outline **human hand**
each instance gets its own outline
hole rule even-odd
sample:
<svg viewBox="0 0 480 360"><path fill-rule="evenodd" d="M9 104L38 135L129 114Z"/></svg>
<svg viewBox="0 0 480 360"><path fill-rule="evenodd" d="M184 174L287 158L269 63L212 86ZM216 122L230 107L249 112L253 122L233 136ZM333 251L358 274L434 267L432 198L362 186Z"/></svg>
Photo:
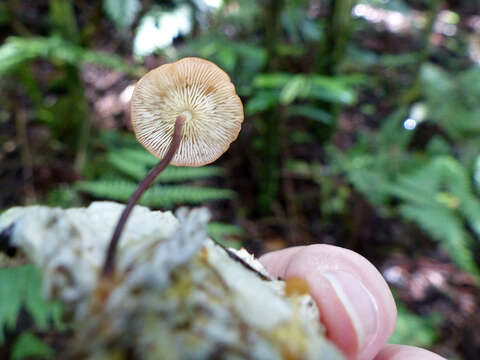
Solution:
<svg viewBox="0 0 480 360"><path fill-rule="evenodd" d="M326 328L327 335L344 353L349 360L442 360L443 358L427 350L410 346L385 344L395 329L397 311L393 297L385 281L376 268L367 260L353 251L329 245L312 245L295 247L269 253L259 258L271 275L284 279L291 277L300 277L308 283L311 293L319 308L322 322Z"/></svg>

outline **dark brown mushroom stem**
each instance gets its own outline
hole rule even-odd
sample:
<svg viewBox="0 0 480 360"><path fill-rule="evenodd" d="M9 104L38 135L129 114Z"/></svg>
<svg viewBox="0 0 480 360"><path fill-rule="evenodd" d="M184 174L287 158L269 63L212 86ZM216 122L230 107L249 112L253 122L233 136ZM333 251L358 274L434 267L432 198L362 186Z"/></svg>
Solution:
<svg viewBox="0 0 480 360"><path fill-rule="evenodd" d="M139 185L128 201L119 219L108 247L102 273L103 278L113 274L116 251L120 238L129 216L135 205L139 199L152 183L157 176L164 170L173 158L179 147L182 137L182 131L185 120L185 118L181 115L176 118L171 142L166 154L157 165L156 165Z"/></svg>

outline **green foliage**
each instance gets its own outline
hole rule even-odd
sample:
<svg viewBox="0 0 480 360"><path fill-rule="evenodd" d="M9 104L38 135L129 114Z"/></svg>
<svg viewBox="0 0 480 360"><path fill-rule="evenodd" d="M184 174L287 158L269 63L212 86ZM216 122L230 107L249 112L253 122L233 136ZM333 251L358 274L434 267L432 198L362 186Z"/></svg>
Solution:
<svg viewBox="0 0 480 360"><path fill-rule="evenodd" d="M122 58L113 54L103 53L82 48L64 40L59 37L51 36L53 37L32 37L28 38L16 37L9 37L6 41L0 48L0 75L13 71L14 69L28 61L40 58L49 60L55 62L62 62L73 65L79 65L91 63L107 67L128 73L135 74L138 72L138 68L128 66Z"/></svg>
<svg viewBox="0 0 480 360"><path fill-rule="evenodd" d="M475 190L476 188L477 193L480 193L480 155L478 155L475 160L474 165L474 175L473 175Z"/></svg>
<svg viewBox="0 0 480 360"><path fill-rule="evenodd" d="M1 5L0 3L0 26L4 26L4 25L8 24L9 20L9 13L7 10L7 5L6 3L2 3Z"/></svg>
<svg viewBox="0 0 480 360"><path fill-rule="evenodd" d="M109 133L109 139L105 142L110 149L105 156L106 162L110 170L96 180L77 182L76 186L77 190L91 195L98 198L126 202L137 186L138 182L142 180L149 171L158 163L158 159L136 144L127 145L130 139L116 138ZM182 204L201 204L210 201L232 199L236 194L231 190L208 187L197 184L188 184L193 181L197 182L214 177L224 176L224 170L219 166L185 167L168 166L157 178L154 183L145 193L138 203L147 206L157 208L167 208ZM217 222L211 222L208 226L209 235L217 242L229 247L239 248L241 244L238 238L243 234L241 227L229 224ZM56 193L57 199L64 200L64 195L68 197L69 193ZM120 150L116 147L125 147Z"/></svg>
<svg viewBox="0 0 480 360"><path fill-rule="evenodd" d="M231 190L185 185L174 185L170 186L164 185L158 185L150 187L141 198L139 203L146 206L157 208L163 208L181 204L201 204L205 202L217 200L231 199L235 194ZM118 180L106 180L84 181L76 183L76 188L81 191L92 195L97 198L115 200L115 201L126 202L138 185L132 182L122 180Z"/></svg>
<svg viewBox="0 0 480 360"><path fill-rule="evenodd" d="M241 248L241 242L237 239L245 233L242 228L236 225L229 224L218 222L213 221L208 224L207 228L209 236L217 242L226 247L238 249Z"/></svg>
<svg viewBox="0 0 480 360"><path fill-rule="evenodd" d="M108 150L104 155L105 162L94 166L105 170L92 175L92 180L76 182L76 189L82 192L87 193L97 198L126 202L137 186L140 181L144 179L147 173L157 164L159 160L135 142L131 142L131 137L119 137L114 133L102 135L102 143ZM217 177L224 176L224 170L217 166L189 167L178 167L170 165L157 178L154 183L145 193L140 200L140 204L157 208L171 207L182 204L200 204L210 201L230 199L236 195L232 190L203 186L202 181Z"/></svg>
<svg viewBox="0 0 480 360"><path fill-rule="evenodd" d="M122 150L108 152L106 156L107 162L115 169L124 175L129 177L134 180L138 181L142 180L151 169L154 166L158 163L158 159L146 151L126 148ZM210 177L225 175L222 168L215 166L191 167L183 167L169 166L157 177L156 182L166 183L184 181L189 181L202 179Z"/></svg>
<svg viewBox="0 0 480 360"><path fill-rule="evenodd" d="M442 127L449 136L456 140L480 135L480 103L478 100L480 97L480 68L472 68L456 74L450 74L438 66L427 63L422 66L420 73L420 82L424 93L426 97L426 103L428 110L428 118Z"/></svg>
<svg viewBox="0 0 480 360"><path fill-rule="evenodd" d="M398 316L394 334L389 338L389 343L423 347L428 347L434 344L438 335L437 329L442 320L441 316L438 314L430 314L426 316L419 316L411 312L402 303L397 303Z"/></svg>
<svg viewBox="0 0 480 360"><path fill-rule="evenodd" d="M475 190L474 160L474 156L464 156L464 163L456 159L450 146L443 136L436 135L427 143L425 152L411 151L410 146L415 132L403 129L403 123L408 116L413 116L414 111L399 107L380 127L375 133L362 133L354 146L346 152L341 152L334 148L330 148L330 155L335 167L335 173L345 174L351 184L384 216L399 216L406 221L414 223L434 239L437 240L457 265L480 281L480 269L473 258L480 238L480 200ZM433 121L442 126L446 134L458 139L471 138L478 139L474 132L478 122L472 121L468 115L457 123L457 119L461 118L462 112L452 122L453 112L467 104L464 94L460 94L462 99L455 94L455 83L461 81L468 82L462 76L458 79L450 78L434 66L422 70L430 82L426 91L426 106L429 110L425 123ZM474 155L480 153L478 142L469 152ZM469 72L472 80L477 75Z"/></svg>
<svg viewBox="0 0 480 360"><path fill-rule="evenodd" d="M344 174L352 185L382 212L388 212L388 206L390 198L389 187L399 174L410 171L423 162L422 158L407 152L408 145L413 134L402 129L402 123L405 118L405 109L399 109L387 118L375 134L365 132L360 134L356 143L346 152L341 152L333 147L328 148L334 173Z"/></svg>
<svg viewBox="0 0 480 360"><path fill-rule="evenodd" d="M347 201L351 194L350 190L347 185L339 186L337 185L335 177L329 172L329 168L317 163L311 163L304 161L293 160L288 162L287 166L287 170L296 176L301 178L310 179L319 186L318 197L318 205L321 211L323 219L325 219L330 215L335 215L342 214L345 210L347 206Z"/></svg>
<svg viewBox="0 0 480 360"><path fill-rule="evenodd" d="M139 0L103 0L103 6L105 11L108 16L121 31L125 31L126 29L130 27L135 20L137 15L141 8L141 4Z"/></svg>
<svg viewBox="0 0 480 360"><path fill-rule="evenodd" d="M480 238L480 199L473 193L469 175L465 168L453 158L445 156L436 158L423 167L410 174L402 176L390 189L391 194L402 200L399 210L400 214L407 219L416 223L434 238L441 242L452 259L459 267L476 276L477 280L480 280L480 271L474 260L474 255L472 247L472 240L464 224L468 224L476 235Z"/></svg>
<svg viewBox="0 0 480 360"><path fill-rule="evenodd" d="M232 78L240 95L248 94L250 91L252 75L261 71L267 63L268 56L266 50L258 44L239 41L232 42L227 38L222 35L214 33L205 36L187 44L182 53L186 55L194 54L212 61L227 71Z"/></svg>
<svg viewBox="0 0 480 360"><path fill-rule="evenodd" d="M285 5L285 9L282 15L282 24L290 40L295 43L301 44L305 41L310 41L321 42L324 38L325 34L320 22L305 16L305 8L309 5L307 1L303 0L298 0L294 1L287 1Z"/></svg>
<svg viewBox="0 0 480 360"><path fill-rule="evenodd" d="M12 347L11 356L11 360L33 359L47 359L52 358L53 354L53 350L48 346L41 340L33 334L29 332L23 332L16 340Z"/></svg>
<svg viewBox="0 0 480 360"><path fill-rule="evenodd" d="M42 330L46 330L53 326L59 329L63 327L61 320L61 310L59 304L46 301L42 295L42 281L40 273L33 265L24 265L24 266L5 268L0 268L0 345L4 340L4 330L11 330L15 328L21 310L24 309L32 319L36 329Z"/></svg>
<svg viewBox="0 0 480 360"><path fill-rule="evenodd" d="M79 34L76 20L74 11L73 2L69 0L50 0L50 18L52 29L54 34L60 37L73 43L77 43L79 39Z"/></svg>
<svg viewBox="0 0 480 360"><path fill-rule="evenodd" d="M290 106L288 112L289 116L299 116L303 117L328 125L334 123L334 118L332 114L320 108L308 105L296 105L294 106Z"/></svg>
<svg viewBox="0 0 480 360"><path fill-rule="evenodd" d="M293 75L285 73L270 73L268 74L260 74L255 77L253 81L253 85L258 91L251 97L246 106L246 110L247 114L255 114L279 105L287 105L293 103L296 99L303 100L319 100L332 103L347 104L352 104L356 101L355 93L351 87L352 83L357 84L361 82L361 78L341 77L334 78L325 76L301 74ZM304 107L302 115L318 120L319 114L322 110L311 107L307 107L307 112ZM323 119L328 118L326 114L319 116Z"/></svg>
<svg viewBox="0 0 480 360"><path fill-rule="evenodd" d="M64 208L75 207L79 206L81 203L80 197L77 191L72 187L64 184L56 187L47 194L45 201L47 205Z"/></svg>

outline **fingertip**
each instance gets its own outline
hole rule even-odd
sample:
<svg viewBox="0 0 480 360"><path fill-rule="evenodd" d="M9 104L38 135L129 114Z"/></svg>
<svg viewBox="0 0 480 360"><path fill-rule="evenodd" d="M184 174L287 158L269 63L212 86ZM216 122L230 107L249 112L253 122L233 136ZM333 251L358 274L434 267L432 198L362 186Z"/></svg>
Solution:
<svg viewBox="0 0 480 360"><path fill-rule="evenodd" d="M295 255L299 251L306 247L304 246L298 246L294 247L291 247L280 250L270 252L261 256L259 260L267 270L271 276L278 278L284 278L286 269L293 255Z"/></svg>
<svg viewBox="0 0 480 360"><path fill-rule="evenodd" d="M382 276L368 260L353 251L329 245L312 245L308 246L282 250L263 256L261 261L274 276L279 276L283 278L294 277L300 277L306 280L321 313L321 319L327 329L327 335L345 354L350 359L372 359L375 355L385 344L387 340L393 332L396 320L396 307L390 291Z"/></svg>
<svg viewBox="0 0 480 360"><path fill-rule="evenodd" d="M409 360L413 359L418 360L444 360L446 359L434 353L427 350L421 348L403 345L395 345L386 345L382 350L375 358L375 360Z"/></svg>

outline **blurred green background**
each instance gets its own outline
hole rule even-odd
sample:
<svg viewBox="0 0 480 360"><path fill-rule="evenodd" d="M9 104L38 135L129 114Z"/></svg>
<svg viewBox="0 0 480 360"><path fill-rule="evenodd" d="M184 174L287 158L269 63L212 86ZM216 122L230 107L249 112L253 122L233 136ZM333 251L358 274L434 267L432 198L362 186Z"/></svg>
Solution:
<svg viewBox="0 0 480 360"><path fill-rule="evenodd" d="M125 202L138 182L157 161L134 140L129 121L129 101L136 80L149 69L185 56L199 56L213 61L229 73L244 103L246 118L240 137L217 163L203 168L168 168L140 201L153 208L170 209L182 205L206 204L215 218L209 229L211 236L229 246L243 246L257 254L293 245L323 243L347 247L362 254L379 267L399 302L399 323L391 342L425 346L450 359L477 359L480 352L480 256L480 52L480 2L469 0L132 0L45 0L29 1L5 0L0 5L0 210L16 205L43 204L66 207L85 205L98 198ZM8 327L0 313L0 325L9 329L0 351L4 358L49 357L59 345L49 331L32 320L27 325L11 319Z"/></svg>

